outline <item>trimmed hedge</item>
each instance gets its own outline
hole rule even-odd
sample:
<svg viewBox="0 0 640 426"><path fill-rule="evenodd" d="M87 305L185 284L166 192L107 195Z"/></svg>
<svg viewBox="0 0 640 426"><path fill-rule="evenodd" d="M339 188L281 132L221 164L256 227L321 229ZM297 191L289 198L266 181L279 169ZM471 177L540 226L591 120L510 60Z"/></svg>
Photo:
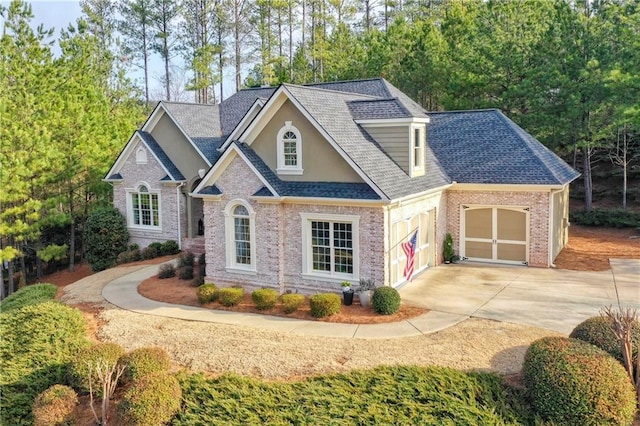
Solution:
<svg viewBox="0 0 640 426"><path fill-rule="evenodd" d="M0 312L4 313L30 305L39 303L53 299L57 291L57 287L52 284L35 284L23 288L9 296L0 302Z"/></svg>
<svg viewBox="0 0 640 426"><path fill-rule="evenodd" d="M636 412L635 390L622 365L606 352L588 343L575 339L559 337L546 337L532 343L526 353L523 368L524 382L537 413L545 419L558 424L581 425L629 425L633 422Z"/></svg>
<svg viewBox="0 0 640 426"><path fill-rule="evenodd" d="M161 250L161 254L164 255L169 255L176 254L180 252L179 244L175 241L173 240L169 240L162 243Z"/></svg>
<svg viewBox="0 0 640 426"><path fill-rule="evenodd" d="M334 293L321 293L313 295L309 298L310 312L313 317L320 318L331 316L339 312L341 308L341 300L340 296Z"/></svg>
<svg viewBox="0 0 640 426"><path fill-rule="evenodd" d="M197 293L198 300L200 304L205 304L211 302L217 301L219 294L219 290L215 284L210 283L206 283L198 287L196 291Z"/></svg>
<svg viewBox="0 0 640 426"><path fill-rule="evenodd" d="M591 226L601 226L621 228L626 227L640 227L640 213L627 209L593 209L591 210L581 210L575 211L570 214L570 220L577 224Z"/></svg>
<svg viewBox="0 0 640 426"><path fill-rule="evenodd" d="M305 296L301 294L295 294L286 294L282 295L281 299L284 313L289 314L294 312L300 308L305 301Z"/></svg>
<svg viewBox="0 0 640 426"><path fill-rule="evenodd" d="M395 313L400 309L401 303L401 299L397 290L388 286L384 286L375 288L372 298L372 306L375 312L380 314L387 315Z"/></svg>
<svg viewBox="0 0 640 426"><path fill-rule="evenodd" d="M157 247L149 245L149 246L144 248L141 252L141 256L143 260L148 260L153 259L160 256L160 251Z"/></svg>
<svg viewBox="0 0 640 426"><path fill-rule="evenodd" d="M218 300L222 305L227 307L234 306L240 303L244 296L244 290L239 287L227 287L225 288L220 288L218 291Z"/></svg>
<svg viewBox="0 0 640 426"><path fill-rule="evenodd" d="M119 253L127 250L129 235L126 224L126 220L118 210L112 207L98 208L90 213L85 224L84 233L84 244L87 261L94 272L100 271L114 266Z"/></svg>
<svg viewBox="0 0 640 426"><path fill-rule="evenodd" d="M124 382L130 382L135 381L149 374L169 371L171 364L171 359L164 349L157 347L142 347L134 350L124 355L119 361L126 366L122 378Z"/></svg>
<svg viewBox="0 0 640 426"><path fill-rule="evenodd" d="M117 411L120 424L140 426L155 426L167 424L179 410L181 405L182 393L179 383L175 377L165 372L161 372L148 375L136 380L133 384L125 393Z"/></svg>
<svg viewBox="0 0 640 426"><path fill-rule="evenodd" d="M46 426L66 424L70 421L70 418L78 402L78 398L76 392L71 388L64 385L56 384L39 394L35 399L33 406L33 410L34 426Z"/></svg>
<svg viewBox="0 0 640 426"><path fill-rule="evenodd" d="M266 288L256 290L251 294L252 300L256 306L257 310L266 310L271 309L276 306L278 299L278 294L277 290Z"/></svg>
<svg viewBox="0 0 640 426"><path fill-rule="evenodd" d="M0 424L14 425L32 422L32 406L35 396L55 384L64 383L68 373L67 364L79 350L89 344L85 335L85 322L80 311L54 301L47 301L15 308L0 314L0 353L0 389ZM14 294L29 290L28 287Z"/></svg>
<svg viewBox="0 0 640 426"><path fill-rule="evenodd" d="M577 325L571 333L569 337L578 339L594 345L607 352L623 363L623 357L620 345L615 336L612 326L612 320L604 316L596 316L588 319ZM634 366L638 353L638 348L640 345L640 322L635 321L632 331L632 346L634 361Z"/></svg>
<svg viewBox="0 0 640 426"><path fill-rule="evenodd" d="M82 350L77 353L71 364L71 375L72 381L75 387L83 392L89 393L90 383L96 395L102 396L102 382L90 371L98 364L105 365L109 368L118 364L120 359L125 353L124 349L119 345L115 343L99 343Z"/></svg>

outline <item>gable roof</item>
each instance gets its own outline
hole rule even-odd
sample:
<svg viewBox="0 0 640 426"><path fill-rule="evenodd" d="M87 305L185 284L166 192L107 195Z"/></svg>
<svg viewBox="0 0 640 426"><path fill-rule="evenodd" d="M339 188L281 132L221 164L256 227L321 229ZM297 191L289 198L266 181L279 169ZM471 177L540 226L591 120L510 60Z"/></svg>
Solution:
<svg viewBox="0 0 640 426"><path fill-rule="evenodd" d="M486 110L443 112L428 113L431 119L428 141L431 148L440 161L450 178L459 183L565 185L580 175L556 155L499 111L492 109Z"/></svg>
<svg viewBox="0 0 640 426"><path fill-rule="evenodd" d="M221 133L219 106L218 104L201 104L170 102L163 101L162 105L169 114L211 164L214 162L218 155L217 149L220 143Z"/></svg>
<svg viewBox="0 0 640 426"><path fill-rule="evenodd" d="M150 150L168 173L170 179L164 178L161 180L166 180L181 181L186 179L153 137L150 133L139 131L137 133Z"/></svg>

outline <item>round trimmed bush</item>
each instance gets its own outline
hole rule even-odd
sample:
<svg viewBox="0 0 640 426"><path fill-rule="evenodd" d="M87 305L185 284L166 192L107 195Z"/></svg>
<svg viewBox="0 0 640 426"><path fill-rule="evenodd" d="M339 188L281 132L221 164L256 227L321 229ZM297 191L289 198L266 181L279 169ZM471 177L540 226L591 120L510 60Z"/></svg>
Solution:
<svg viewBox="0 0 640 426"><path fill-rule="evenodd" d="M126 224L126 220L118 210L112 207L95 209L89 215L85 224L84 231L84 244L87 261L94 272L100 271L114 266L119 253L127 250L129 235Z"/></svg>
<svg viewBox="0 0 640 426"><path fill-rule="evenodd" d="M372 298L372 306L375 312L384 315L390 315L397 312L400 308L401 302L400 296L397 290L388 286L375 288Z"/></svg>
<svg viewBox="0 0 640 426"><path fill-rule="evenodd" d="M141 256L143 260L148 260L153 259L159 256L160 254L159 250L154 246L149 245L149 246L141 250Z"/></svg>
<svg viewBox="0 0 640 426"><path fill-rule="evenodd" d="M283 309L284 313L289 314L294 312L299 309L299 307L303 304L305 300L305 296L301 294L295 294L286 294L282 295L281 300L283 305Z"/></svg>
<svg viewBox="0 0 640 426"><path fill-rule="evenodd" d="M341 307L341 300L340 296L334 293L321 293L312 296L309 298L310 312L313 317L320 318L331 316L339 312Z"/></svg>
<svg viewBox="0 0 640 426"><path fill-rule="evenodd" d="M180 252L179 244L175 241L173 240L169 240L162 243L161 250L161 254L164 255L169 255L176 254Z"/></svg>
<svg viewBox="0 0 640 426"><path fill-rule="evenodd" d="M180 408L182 395L179 383L175 377L166 372L161 372L144 376L137 380L133 384L125 393L121 402L118 407L118 416L121 424L141 426L154 426L168 424Z"/></svg>
<svg viewBox="0 0 640 426"><path fill-rule="evenodd" d="M119 253L116 258L116 262L118 265L125 264L131 262L131 256L130 251L125 251L120 253Z"/></svg>
<svg viewBox="0 0 640 426"><path fill-rule="evenodd" d="M630 425L633 421L636 411L635 391L622 365L606 352L588 343L575 339L560 337L546 337L532 343L526 353L523 367L524 381L536 412L545 419L558 424L585 425Z"/></svg>
<svg viewBox="0 0 640 426"><path fill-rule="evenodd" d="M194 275L194 267L192 266L183 266L179 268L178 267L177 273L180 280L189 280L193 279Z"/></svg>
<svg viewBox="0 0 640 426"><path fill-rule="evenodd" d="M164 264L159 267L158 277L161 279L165 279L175 277L176 273L175 268L173 264L169 263L170 264Z"/></svg>
<svg viewBox="0 0 640 426"><path fill-rule="evenodd" d="M84 392L89 392L90 383L97 395L102 396L102 384L94 371L97 366L105 366L111 368L119 363L120 358L125 354L124 348L116 343L99 343L79 351L71 364L71 370L72 380L75 387Z"/></svg>
<svg viewBox="0 0 640 426"><path fill-rule="evenodd" d="M157 347L142 347L134 350L124 355L120 360L126 367L122 377L125 382L135 381L149 374L168 371L171 366L171 361L169 356L164 349Z"/></svg>
<svg viewBox="0 0 640 426"><path fill-rule="evenodd" d="M33 410L34 426L46 426L64 424L69 421L75 407L78 403L77 393L71 388L64 385L56 384L36 396L33 406Z"/></svg>
<svg viewBox="0 0 640 426"><path fill-rule="evenodd" d="M218 301L224 306L228 307L238 305L242 300L244 296L244 290L239 287L226 287L218 290Z"/></svg>
<svg viewBox="0 0 640 426"><path fill-rule="evenodd" d="M197 293L198 300L200 304L204 304L215 301L218 299L219 294L219 290L215 284L210 283L206 283L198 287L196 291Z"/></svg>
<svg viewBox="0 0 640 426"><path fill-rule="evenodd" d="M621 362L623 362L623 357L620 345L616 337L612 327L612 320L605 316L596 316L588 319L577 325L571 333L569 337L578 339L594 345L609 353ZM634 321L632 331L632 345L634 365L638 355L638 347L640 344L640 322Z"/></svg>
<svg viewBox="0 0 640 426"><path fill-rule="evenodd" d="M256 290L251 294L253 302L258 310L267 310L273 308L277 304L278 298L278 294L277 290L266 288Z"/></svg>

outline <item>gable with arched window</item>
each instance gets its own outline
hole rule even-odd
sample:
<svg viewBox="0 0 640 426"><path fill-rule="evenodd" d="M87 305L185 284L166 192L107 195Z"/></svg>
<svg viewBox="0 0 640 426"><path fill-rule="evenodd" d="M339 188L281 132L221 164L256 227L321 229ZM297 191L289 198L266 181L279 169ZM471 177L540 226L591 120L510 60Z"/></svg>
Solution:
<svg viewBox="0 0 640 426"><path fill-rule="evenodd" d="M147 164L147 152L145 148L141 147L139 147L136 151L136 164Z"/></svg>
<svg viewBox="0 0 640 426"><path fill-rule="evenodd" d="M280 174L302 174L303 170L302 165L302 137L298 129L292 125L292 121L286 121L284 126L280 129L277 135L277 172Z"/></svg>
<svg viewBox="0 0 640 426"><path fill-rule="evenodd" d="M256 271L255 236L255 213L249 204L242 200L232 200L227 205L225 210L226 246L226 268L248 271Z"/></svg>
<svg viewBox="0 0 640 426"><path fill-rule="evenodd" d="M129 216L129 222L131 226L137 227L160 228L160 202L159 191L150 190L149 186L145 183L140 183L137 187L129 192L130 201Z"/></svg>

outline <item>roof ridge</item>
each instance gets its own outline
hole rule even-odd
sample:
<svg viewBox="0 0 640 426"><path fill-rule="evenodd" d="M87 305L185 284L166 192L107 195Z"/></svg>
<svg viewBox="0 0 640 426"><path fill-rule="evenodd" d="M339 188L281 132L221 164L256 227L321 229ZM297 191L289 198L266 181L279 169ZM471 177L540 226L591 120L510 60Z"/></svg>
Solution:
<svg viewBox="0 0 640 426"><path fill-rule="evenodd" d="M376 97L372 99L359 99L351 101L347 101L351 103L360 102L373 102L392 101L398 101L398 97L380 98Z"/></svg>
<svg viewBox="0 0 640 426"><path fill-rule="evenodd" d="M191 102L185 102L165 101L160 101L161 104L185 105L192 106L197 106L212 107L219 106L219 103L213 104L206 104Z"/></svg>
<svg viewBox="0 0 640 426"><path fill-rule="evenodd" d="M362 82L380 80L384 80L383 78L379 77L373 77L369 78L359 79L341 80L325 82L305 83L302 85L309 86L317 85L336 84L340 84L358 82Z"/></svg>
<svg viewBox="0 0 640 426"><path fill-rule="evenodd" d="M478 109L460 110L456 110L434 111L427 111L427 114L443 114L464 113L486 112L488 112L496 111L500 112L500 110L496 108L487 108L483 109Z"/></svg>
<svg viewBox="0 0 640 426"><path fill-rule="evenodd" d="M362 100L377 100L382 99L376 96L344 91L326 89L318 87L306 86L287 83L282 83L281 86L288 87L292 87L306 90L319 91L327 93L333 93L342 95L346 95L365 98L367 98Z"/></svg>

